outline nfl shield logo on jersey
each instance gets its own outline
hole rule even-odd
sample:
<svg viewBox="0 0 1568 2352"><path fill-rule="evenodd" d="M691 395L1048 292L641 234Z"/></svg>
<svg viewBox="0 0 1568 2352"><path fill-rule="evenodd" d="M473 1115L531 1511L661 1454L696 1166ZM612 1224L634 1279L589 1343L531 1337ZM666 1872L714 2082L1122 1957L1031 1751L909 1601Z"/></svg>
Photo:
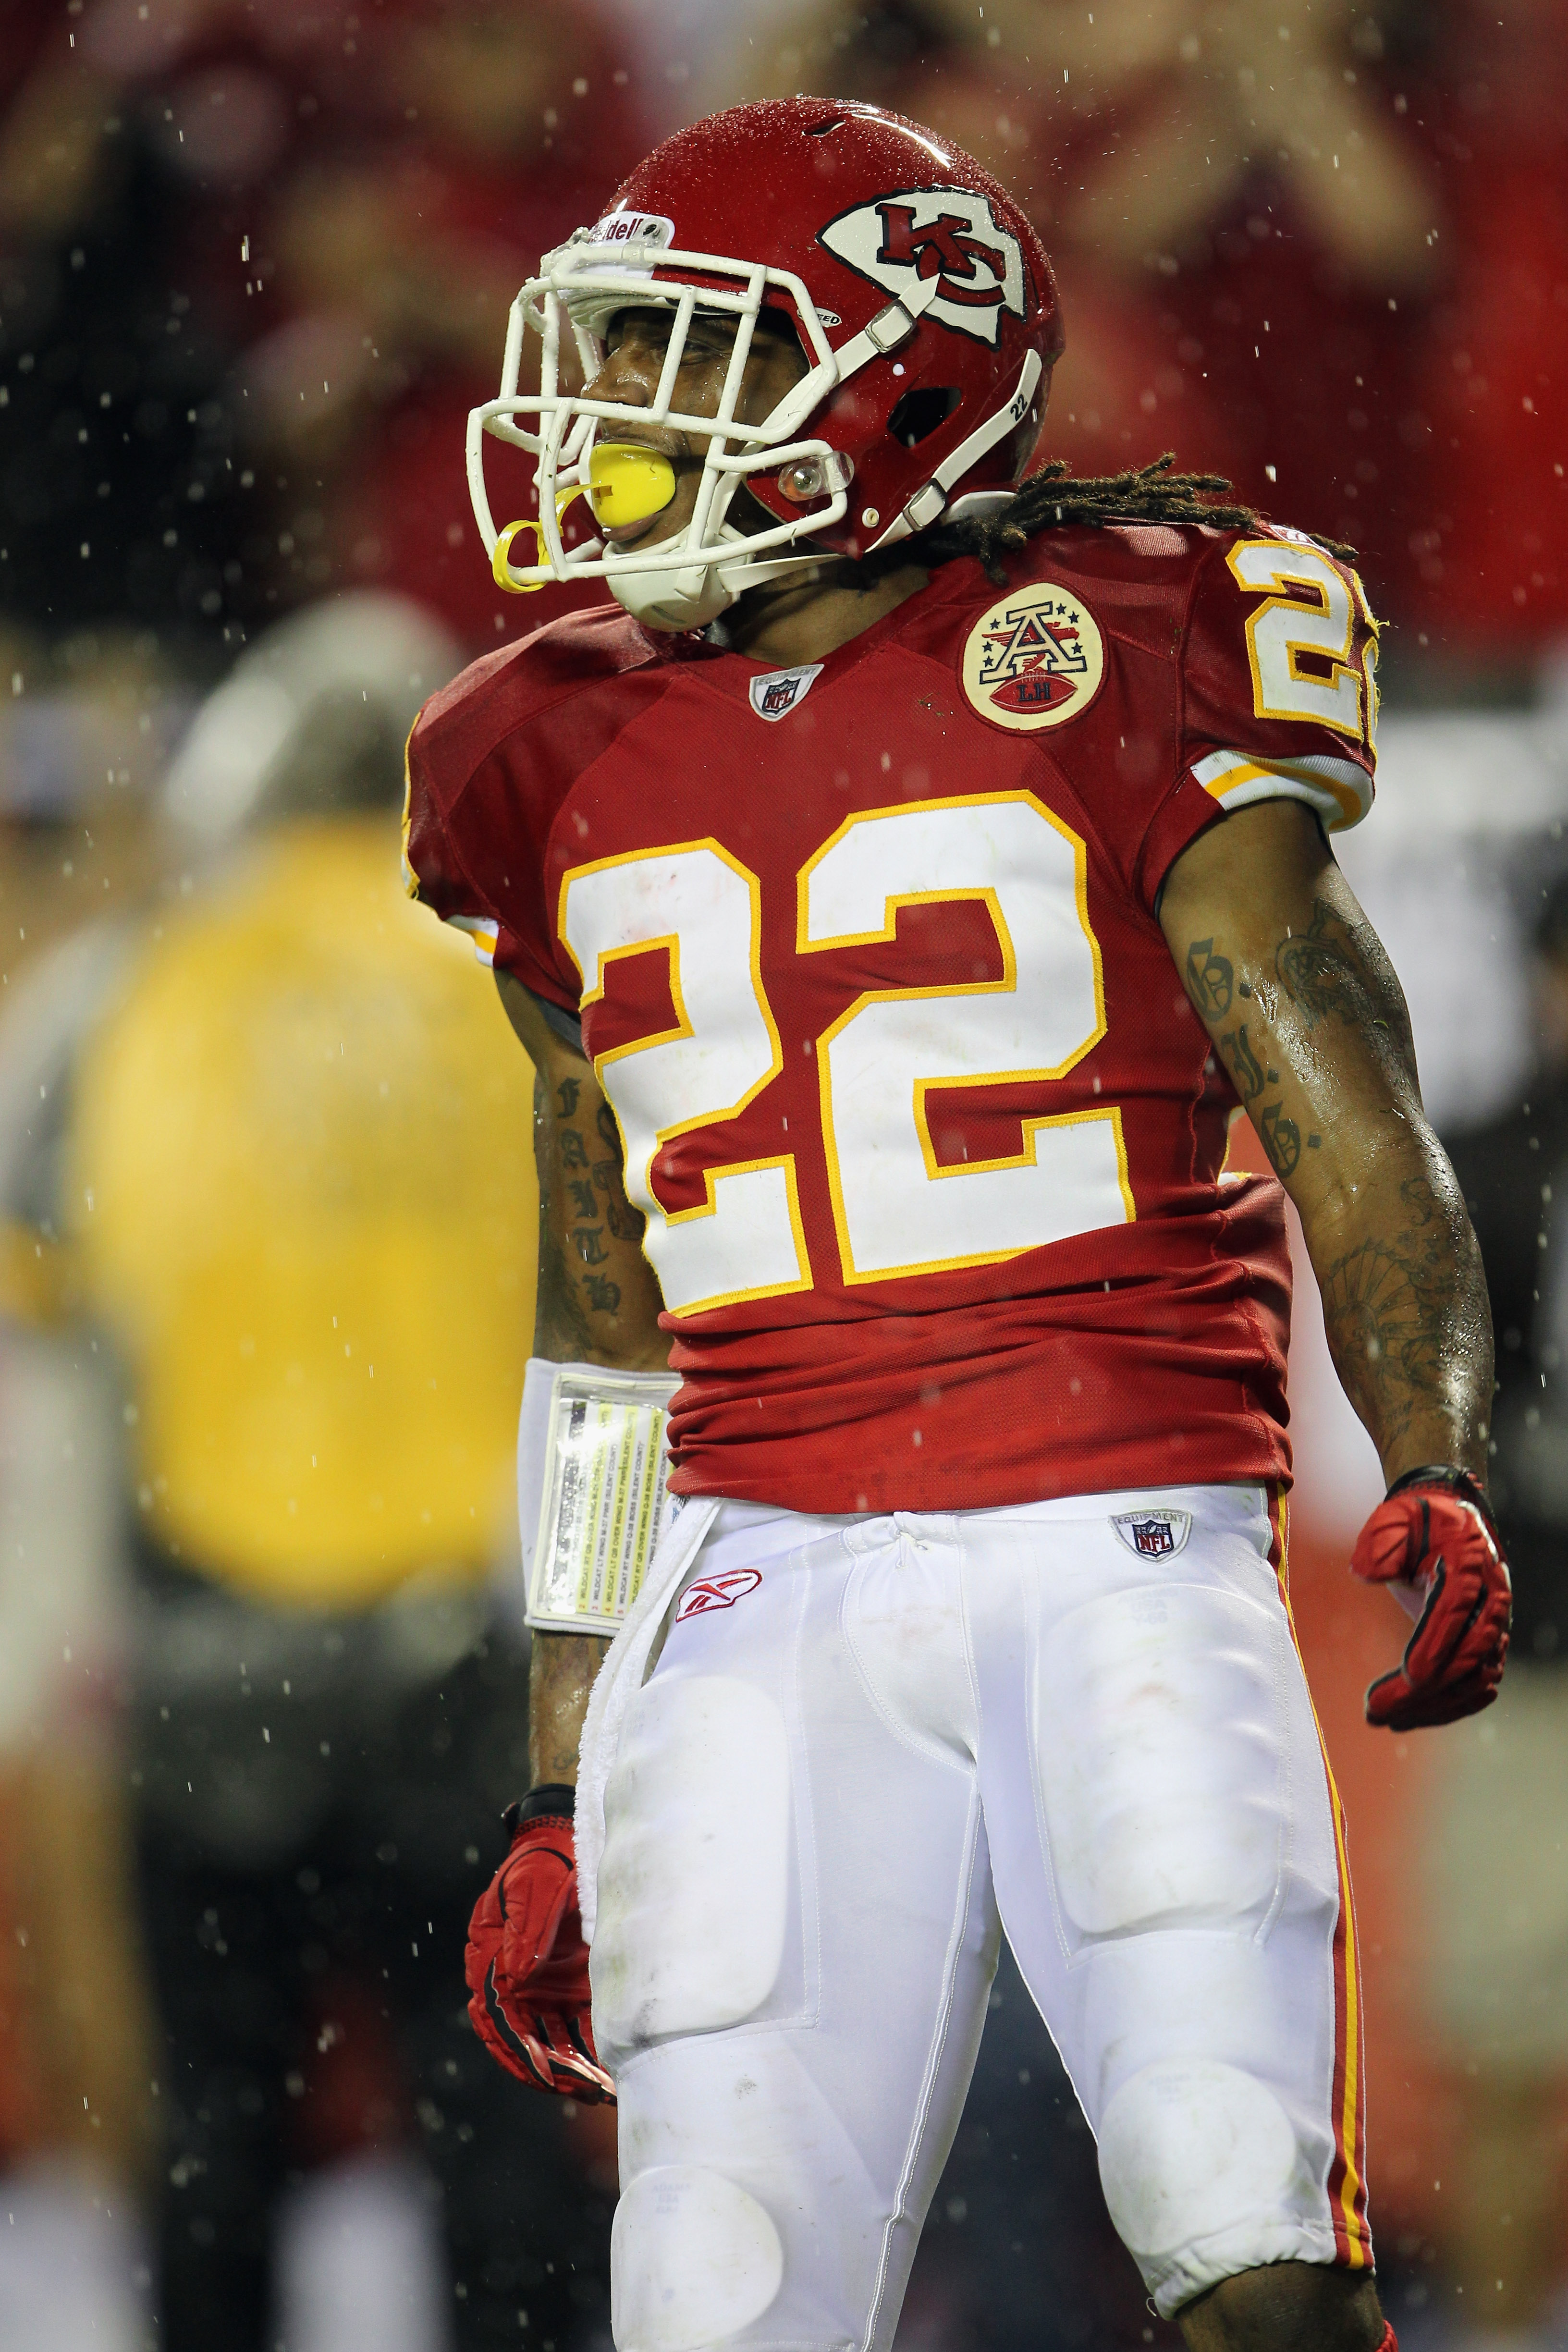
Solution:
<svg viewBox="0 0 1568 2352"><path fill-rule="evenodd" d="M763 675L752 680L749 691L752 707L759 717L771 721L782 719L799 704L825 666L818 663Z"/></svg>
<svg viewBox="0 0 1568 2352"><path fill-rule="evenodd" d="M1035 583L1000 600L973 625L965 644L962 673L967 700L983 718L1005 730L1031 731L1058 726L1086 709L1099 692L1104 671L1103 646L1098 625L1081 598L1048 582Z"/></svg>
<svg viewBox="0 0 1568 2352"><path fill-rule="evenodd" d="M1191 1514L1184 1510L1162 1508L1111 1515L1111 1524L1128 1549L1141 1557L1153 1559L1173 1557L1184 1548L1191 1528Z"/></svg>

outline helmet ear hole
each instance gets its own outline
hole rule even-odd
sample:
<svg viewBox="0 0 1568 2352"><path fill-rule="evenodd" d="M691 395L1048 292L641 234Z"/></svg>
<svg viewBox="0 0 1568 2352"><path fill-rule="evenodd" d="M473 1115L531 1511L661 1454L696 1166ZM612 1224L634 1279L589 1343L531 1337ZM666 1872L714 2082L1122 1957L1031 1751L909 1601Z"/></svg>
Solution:
<svg viewBox="0 0 1568 2352"><path fill-rule="evenodd" d="M887 430L903 447L912 448L934 433L960 405L963 394L958 387L920 387L904 393L890 411Z"/></svg>

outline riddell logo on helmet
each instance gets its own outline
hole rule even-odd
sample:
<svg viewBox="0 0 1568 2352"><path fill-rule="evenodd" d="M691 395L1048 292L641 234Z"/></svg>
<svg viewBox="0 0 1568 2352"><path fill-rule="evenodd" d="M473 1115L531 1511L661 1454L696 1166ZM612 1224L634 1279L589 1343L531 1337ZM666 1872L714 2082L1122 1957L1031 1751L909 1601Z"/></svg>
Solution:
<svg viewBox="0 0 1568 2352"><path fill-rule="evenodd" d="M668 217L619 207L598 221L592 232L592 241L595 243L644 245L666 249L674 243L674 223Z"/></svg>
<svg viewBox="0 0 1568 2352"><path fill-rule="evenodd" d="M987 197L949 186L933 190L899 190L844 213L819 232L818 242L861 276L897 296L919 282L938 278L940 289L924 314L958 331L995 347L1005 312L1024 317L1024 275L1021 251L1017 238L996 220Z"/></svg>

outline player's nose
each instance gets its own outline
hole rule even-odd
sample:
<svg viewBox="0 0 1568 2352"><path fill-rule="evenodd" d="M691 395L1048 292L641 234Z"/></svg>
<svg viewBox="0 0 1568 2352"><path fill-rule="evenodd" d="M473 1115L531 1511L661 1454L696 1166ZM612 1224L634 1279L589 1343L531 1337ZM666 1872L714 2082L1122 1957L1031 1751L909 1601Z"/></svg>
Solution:
<svg viewBox="0 0 1568 2352"><path fill-rule="evenodd" d="M653 351L643 338L629 338L605 355L603 363L585 388L584 397L640 407L651 405L662 369L662 353Z"/></svg>

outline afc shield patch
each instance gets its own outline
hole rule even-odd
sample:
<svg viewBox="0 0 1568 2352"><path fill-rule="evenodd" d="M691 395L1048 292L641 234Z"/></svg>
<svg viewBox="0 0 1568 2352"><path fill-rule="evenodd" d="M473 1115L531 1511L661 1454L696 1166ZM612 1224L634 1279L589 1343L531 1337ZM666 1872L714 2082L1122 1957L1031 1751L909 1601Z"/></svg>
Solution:
<svg viewBox="0 0 1568 2352"><path fill-rule="evenodd" d="M1016 237L997 221L986 196L952 187L902 189L854 207L829 222L818 234L818 242L858 274L897 297L921 281L938 280L938 289L924 315L994 348L1005 312L1025 316L1025 285L1022 253Z"/></svg>
<svg viewBox="0 0 1568 2352"><path fill-rule="evenodd" d="M1099 693L1104 672L1103 644L1098 625L1083 601L1051 582L1030 584L999 600L973 625L964 646L961 669L963 689L970 706L987 721L1010 731L1034 731L1061 725L1087 709Z"/></svg>
<svg viewBox="0 0 1568 2352"><path fill-rule="evenodd" d="M1122 1542L1138 1557L1148 1559L1173 1558L1184 1549L1191 1530L1191 1513L1183 1510L1160 1507L1142 1511L1111 1515L1110 1523Z"/></svg>

